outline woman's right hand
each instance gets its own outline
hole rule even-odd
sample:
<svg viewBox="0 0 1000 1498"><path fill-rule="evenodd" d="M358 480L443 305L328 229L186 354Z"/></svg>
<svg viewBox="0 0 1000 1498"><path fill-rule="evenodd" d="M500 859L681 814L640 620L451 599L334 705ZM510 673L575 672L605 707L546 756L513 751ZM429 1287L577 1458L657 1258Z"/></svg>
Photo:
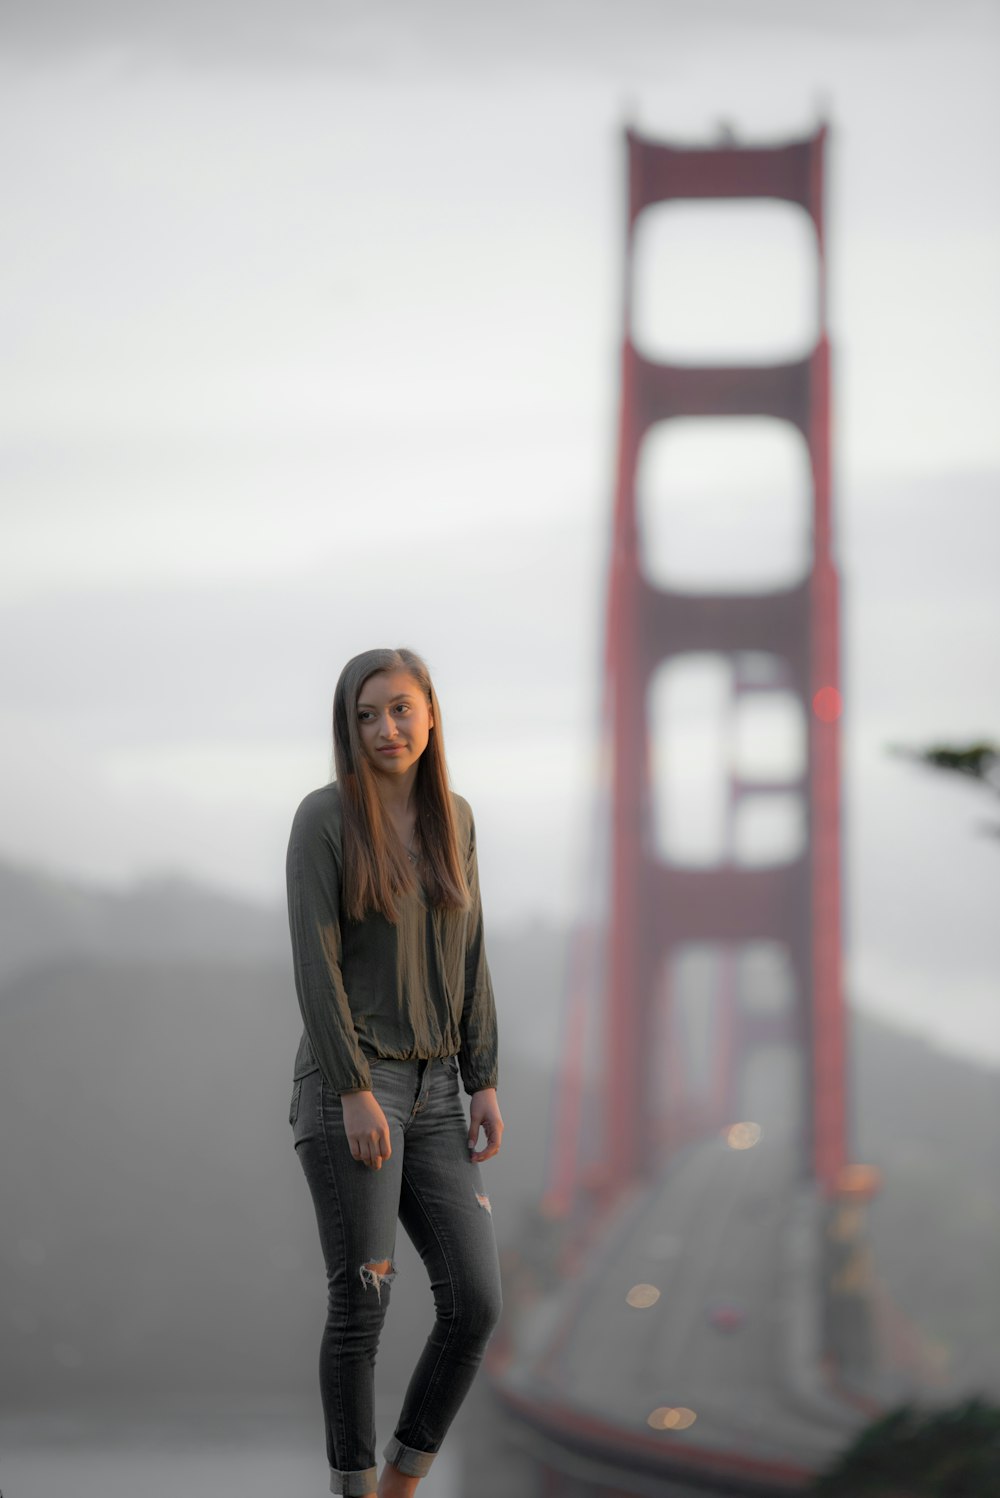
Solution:
<svg viewBox="0 0 1000 1498"><path fill-rule="evenodd" d="M372 1090L366 1089L341 1093L341 1100L345 1129L353 1158L360 1163L375 1169L380 1169L384 1160L388 1160L391 1155L389 1127L383 1111Z"/></svg>

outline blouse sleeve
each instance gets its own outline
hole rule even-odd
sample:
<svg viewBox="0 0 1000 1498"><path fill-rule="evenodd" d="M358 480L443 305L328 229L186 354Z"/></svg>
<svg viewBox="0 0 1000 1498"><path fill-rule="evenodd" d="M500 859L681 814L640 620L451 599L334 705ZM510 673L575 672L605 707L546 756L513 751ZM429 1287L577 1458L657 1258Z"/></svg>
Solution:
<svg viewBox="0 0 1000 1498"><path fill-rule="evenodd" d="M465 964L465 993L461 1023L461 1045L459 1063L466 1093L470 1095L484 1088L496 1088L498 1079L498 1045L497 1018L491 978L486 955L476 845L475 823L470 811L470 840L467 855L466 873L472 899L468 920L468 935Z"/></svg>
<svg viewBox="0 0 1000 1498"><path fill-rule="evenodd" d="M358 1042L341 970L342 951L339 903L340 871L322 801L314 793L303 800L293 820L286 861L288 911L296 992L306 1032L323 1076L336 1093L373 1087L369 1066Z"/></svg>

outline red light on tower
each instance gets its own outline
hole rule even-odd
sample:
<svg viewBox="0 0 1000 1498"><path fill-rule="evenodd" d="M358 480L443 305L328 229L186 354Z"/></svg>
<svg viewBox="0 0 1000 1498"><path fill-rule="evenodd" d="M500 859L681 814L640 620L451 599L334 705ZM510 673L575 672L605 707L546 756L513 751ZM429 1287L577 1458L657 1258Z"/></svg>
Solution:
<svg viewBox="0 0 1000 1498"><path fill-rule="evenodd" d="M843 709L841 693L835 688L828 685L819 689L813 696L812 705L815 716L822 722L834 722L841 716Z"/></svg>

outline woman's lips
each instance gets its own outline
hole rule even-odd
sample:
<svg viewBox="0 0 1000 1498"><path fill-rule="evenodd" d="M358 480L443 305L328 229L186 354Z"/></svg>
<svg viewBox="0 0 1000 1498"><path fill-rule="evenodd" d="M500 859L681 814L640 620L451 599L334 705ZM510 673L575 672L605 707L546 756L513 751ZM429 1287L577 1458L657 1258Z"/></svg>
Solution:
<svg viewBox="0 0 1000 1498"><path fill-rule="evenodd" d="M379 748L378 752L385 754L395 754L403 752L405 746L399 745L394 746L387 746Z"/></svg>

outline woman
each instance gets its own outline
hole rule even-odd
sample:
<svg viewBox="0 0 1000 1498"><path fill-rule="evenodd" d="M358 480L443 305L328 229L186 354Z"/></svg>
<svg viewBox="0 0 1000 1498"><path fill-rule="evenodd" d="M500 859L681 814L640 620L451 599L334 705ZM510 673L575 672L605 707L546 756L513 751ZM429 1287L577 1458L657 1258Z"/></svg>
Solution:
<svg viewBox="0 0 1000 1498"><path fill-rule="evenodd" d="M409 649L367 651L346 663L332 705L336 780L304 797L294 817L287 857L288 904L296 986L304 1027L295 1063L290 1114L295 1147L313 1197L328 1277L328 1314L320 1350L320 1378L332 1492L359 1498L409 1498L430 1465L475 1376L501 1312L501 1285L492 1214L479 1167L500 1149L503 1125L497 1101L497 1022L484 943L474 824L469 803L449 789L439 706L426 665ZM429 1269L437 1318L410 1380L377 1489L373 1403L374 1359L393 1281L397 1217ZM459 1089L459 1077L471 1100L468 1124ZM487 1145L476 1150L481 1128Z"/></svg>

